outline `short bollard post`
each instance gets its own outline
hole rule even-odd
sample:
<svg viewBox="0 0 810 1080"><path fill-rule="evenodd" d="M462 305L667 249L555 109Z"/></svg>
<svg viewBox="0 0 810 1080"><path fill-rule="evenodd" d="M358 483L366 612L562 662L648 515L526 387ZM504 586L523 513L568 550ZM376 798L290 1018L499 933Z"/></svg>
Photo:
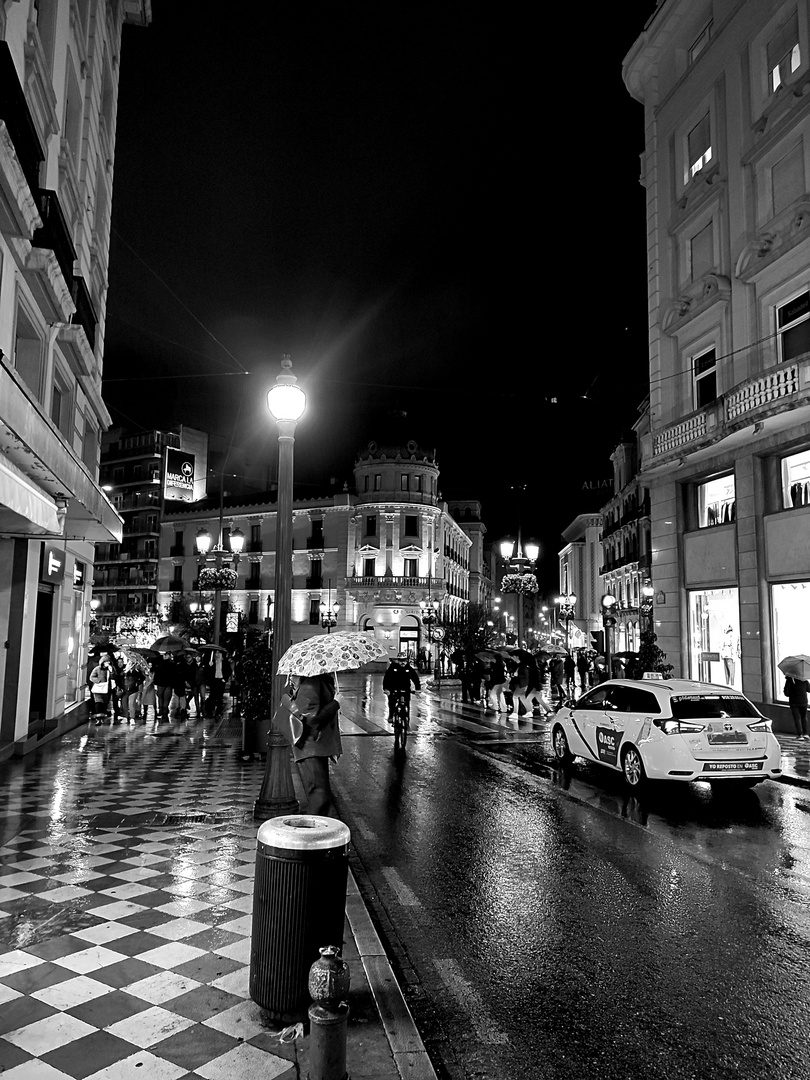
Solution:
<svg viewBox="0 0 810 1080"><path fill-rule="evenodd" d="M320 957L311 967L308 980L308 989L313 1002L308 1011L310 1022L310 1062L306 1080L349 1080L346 1068L346 1047L349 1006L346 1000L350 984L350 972L347 964L340 958L340 948L335 945L319 949Z"/></svg>

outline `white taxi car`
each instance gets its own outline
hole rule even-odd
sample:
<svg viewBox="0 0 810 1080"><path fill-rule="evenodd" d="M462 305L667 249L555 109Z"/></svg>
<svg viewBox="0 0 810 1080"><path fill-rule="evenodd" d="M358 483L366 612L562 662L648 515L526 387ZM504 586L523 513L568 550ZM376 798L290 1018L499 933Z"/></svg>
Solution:
<svg viewBox="0 0 810 1080"><path fill-rule="evenodd" d="M678 679L656 680L608 680L583 695L575 704L559 709L552 727L552 745L556 761L565 764L577 756L622 772L629 787L638 788L647 778L681 781L705 780L748 787L781 775L781 753L779 743L772 733L771 725L745 696L730 687Z"/></svg>

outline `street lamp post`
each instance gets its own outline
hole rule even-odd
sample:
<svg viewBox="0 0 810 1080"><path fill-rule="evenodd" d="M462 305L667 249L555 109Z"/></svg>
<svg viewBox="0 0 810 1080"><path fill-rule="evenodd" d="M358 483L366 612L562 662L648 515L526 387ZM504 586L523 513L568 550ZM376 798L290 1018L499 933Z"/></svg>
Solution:
<svg viewBox="0 0 810 1080"><path fill-rule="evenodd" d="M441 685L441 643L444 638L444 631L438 624L440 620L440 603L430 598L419 602L422 622L426 628L429 641L436 644L437 653L434 669L434 677L437 681L437 690Z"/></svg>
<svg viewBox="0 0 810 1080"><path fill-rule="evenodd" d="M320 605L321 615L321 624L328 634L332 631L330 630L337 625L340 602L336 599L333 605L331 601L331 579L328 579L328 602L326 605L322 600Z"/></svg>
<svg viewBox="0 0 810 1080"><path fill-rule="evenodd" d="M292 363L289 355L285 355L281 363L282 370L267 396L268 409L276 423L278 432L278 481L272 667L272 688L270 716L274 717L283 693L285 677L278 674L278 662L291 642L291 593L292 587L294 443L296 425L306 409L306 396L291 371ZM289 767L289 747L271 719L264 779L254 807L254 817L264 819L293 812L298 810Z"/></svg>
<svg viewBox="0 0 810 1080"><path fill-rule="evenodd" d="M559 608L560 616L565 619L565 638L567 651L572 654L570 631L570 623L574 613L577 597L574 593L566 593L557 598L556 603Z"/></svg>
<svg viewBox="0 0 810 1080"><path fill-rule="evenodd" d="M605 654L607 674L607 678L612 678L612 638L613 630L616 624L616 619L613 613L617 603L617 598L611 594L604 594L601 601L605 641Z"/></svg>
<svg viewBox="0 0 810 1080"><path fill-rule="evenodd" d="M648 579L642 587L642 595L640 607L642 616L646 621L646 630L652 631L654 627L653 605L654 587Z"/></svg>

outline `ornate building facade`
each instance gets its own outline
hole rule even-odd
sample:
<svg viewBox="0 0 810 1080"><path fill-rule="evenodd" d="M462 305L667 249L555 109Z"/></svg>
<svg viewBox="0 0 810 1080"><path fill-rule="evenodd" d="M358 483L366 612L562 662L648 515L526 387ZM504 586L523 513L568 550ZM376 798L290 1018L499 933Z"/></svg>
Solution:
<svg viewBox="0 0 810 1080"><path fill-rule="evenodd" d="M298 641L326 630L322 625L322 607L338 607L335 628L372 632L390 655L440 647L431 636L430 610L435 607L439 625L459 618L470 599L471 575L477 582L486 575L477 561L481 545L474 540L484 527L479 519L458 523L438 490L439 466L435 455L409 441L405 447L382 447L372 442L358 457L354 468L355 494L345 490L324 498L293 501L293 536L292 641ZM231 531L238 529L245 537L244 550L237 565L237 587L224 591L221 600L223 634L245 626L269 627L272 620L275 567L276 505L265 497L240 501L224 500L221 519L213 507L170 512L162 523L158 602L169 617L178 618L190 603L202 608L214 601L212 591L199 588L198 574L201 564L195 550L195 534L206 528L227 553Z"/></svg>
<svg viewBox="0 0 810 1080"><path fill-rule="evenodd" d="M778 661L787 654L806 651L810 583L810 156L810 8L798 0L696 3L691 0L668 0L659 5L623 63L625 85L642 106L646 142L640 177L647 196L648 292L650 368L650 431L642 443L642 482L649 488L656 633L676 673L739 687L777 718L785 701Z"/></svg>
<svg viewBox="0 0 810 1080"><path fill-rule="evenodd" d="M118 89L123 25L147 25L151 20L150 0L20 0L0 5L0 432L0 637L8 646L0 651L0 756L26 751L71 725L71 715L84 697L84 671L95 541L119 541L123 524L99 485L99 437L111 421L101 393Z"/></svg>

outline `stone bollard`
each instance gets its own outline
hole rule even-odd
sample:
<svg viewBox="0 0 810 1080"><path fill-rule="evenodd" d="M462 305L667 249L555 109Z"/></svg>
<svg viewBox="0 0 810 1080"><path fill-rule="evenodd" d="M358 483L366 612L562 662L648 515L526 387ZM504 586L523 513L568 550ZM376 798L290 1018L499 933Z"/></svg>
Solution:
<svg viewBox="0 0 810 1080"><path fill-rule="evenodd" d="M350 972L347 964L341 959L339 946L329 946L319 949L320 957L311 967L308 980L308 989L314 1003L309 1007L310 1031L309 1044L310 1062L306 1080L349 1080L346 1068L346 1047L349 1006L346 1000L350 983Z"/></svg>

